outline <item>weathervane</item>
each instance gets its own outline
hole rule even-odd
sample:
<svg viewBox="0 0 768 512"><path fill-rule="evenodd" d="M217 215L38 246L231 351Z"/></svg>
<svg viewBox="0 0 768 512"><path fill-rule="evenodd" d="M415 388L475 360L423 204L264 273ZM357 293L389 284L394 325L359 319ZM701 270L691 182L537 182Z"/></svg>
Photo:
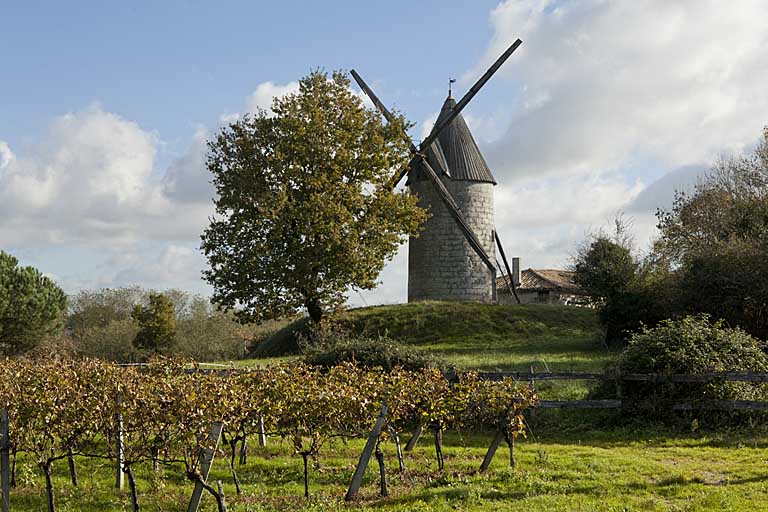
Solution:
<svg viewBox="0 0 768 512"><path fill-rule="evenodd" d="M456 82L456 79L452 78L449 78L449 85L448 96L451 97L452 89L452 84Z"/></svg>

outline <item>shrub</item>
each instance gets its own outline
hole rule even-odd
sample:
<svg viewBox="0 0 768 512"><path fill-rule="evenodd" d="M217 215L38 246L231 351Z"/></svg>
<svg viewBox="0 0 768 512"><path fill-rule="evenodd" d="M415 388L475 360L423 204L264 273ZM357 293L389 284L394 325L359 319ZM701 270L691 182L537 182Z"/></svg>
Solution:
<svg viewBox="0 0 768 512"><path fill-rule="evenodd" d="M325 367L332 367L345 362L352 362L364 368L381 368L388 372L397 367L412 371L430 367L439 367L443 366L436 358L414 348L400 344L389 338L382 336L376 338L352 337L340 333L318 341L310 342L304 342L305 360L307 364Z"/></svg>
<svg viewBox="0 0 768 512"><path fill-rule="evenodd" d="M135 306L132 315L139 325L139 330L134 340L134 344L138 349L149 350L157 353L168 352L175 342L176 332L176 321L174 305L166 294L149 293L149 304L145 306L139 304Z"/></svg>
<svg viewBox="0 0 768 512"><path fill-rule="evenodd" d="M253 357L271 357L298 354L302 351L299 343L299 339L309 336L312 326L308 317L304 317L289 323L273 332L261 340L253 344L250 355Z"/></svg>
<svg viewBox="0 0 768 512"><path fill-rule="evenodd" d="M675 320L663 320L656 328L646 328L630 337L628 345L619 356L617 371L625 373L698 374L709 372L736 371L768 371L768 358L763 351L765 344L739 328L726 328L722 320L712 323L707 315L702 314ZM763 386L751 383L715 382L705 383L667 383L623 382L622 397L650 402L663 408L665 402L694 401L698 400L759 399L765 395Z"/></svg>
<svg viewBox="0 0 768 512"><path fill-rule="evenodd" d="M133 342L138 332L138 326L130 317L122 320L114 320L103 326L93 325L80 330L75 334L76 346L76 353L83 357L96 358L108 361L122 363L139 361L141 357L139 350L135 348Z"/></svg>

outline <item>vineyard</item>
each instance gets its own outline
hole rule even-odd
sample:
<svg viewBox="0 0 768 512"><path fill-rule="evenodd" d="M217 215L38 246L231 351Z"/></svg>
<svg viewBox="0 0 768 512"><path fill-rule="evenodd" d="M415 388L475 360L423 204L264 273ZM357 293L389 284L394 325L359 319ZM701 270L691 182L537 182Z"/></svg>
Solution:
<svg viewBox="0 0 768 512"><path fill-rule="evenodd" d="M134 468L145 462L179 471L191 483L189 492L198 502L203 489L215 499L219 510L227 510L223 491L206 480L212 457L226 457L238 494L240 489L236 458L248 456L245 446L249 439L275 436L286 440L302 461L305 497L310 497L310 468L323 455L324 446L332 439L369 438L361 460L374 450L380 470L380 495L388 495L383 445L394 445L401 473L407 471L400 437L415 430L433 435L438 470L444 469L442 438L444 430L489 430L498 432L495 447L505 438L510 447L510 464L514 464L514 439L525 434L524 409L536 404L536 395L528 388L508 379L498 382L482 381L472 372L459 375L450 383L439 370L379 372L343 364L326 371L301 365L209 372L196 371L179 361L160 360L143 367L124 367L96 361L52 361L5 360L0 371L0 401L7 414L8 435L3 440L3 476L14 483L17 458L23 456L34 463L46 485L48 511L57 509L51 466L58 461L68 460L72 479L76 481L75 457L118 462L129 483L131 507L140 510ZM354 500L364 467L359 466L346 497Z"/></svg>

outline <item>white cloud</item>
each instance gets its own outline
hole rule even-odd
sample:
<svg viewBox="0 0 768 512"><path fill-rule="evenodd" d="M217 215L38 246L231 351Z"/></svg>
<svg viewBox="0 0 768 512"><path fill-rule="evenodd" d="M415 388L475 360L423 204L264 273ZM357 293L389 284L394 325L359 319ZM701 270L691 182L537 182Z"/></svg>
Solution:
<svg viewBox="0 0 768 512"><path fill-rule="evenodd" d="M8 160L0 177L0 240L9 245L29 245L90 243L107 247L144 240L187 240L197 238L212 207L209 194L203 192L207 180L200 171L199 161L189 156L183 157L172 165L164 180L156 166L156 156L160 142L156 135L143 129L135 123L95 105L83 110L66 114L53 120L45 134L32 144L28 151ZM193 142L190 152L194 152L204 141L199 135Z"/></svg>
<svg viewBox="0 0 768 512"><path fill-rule="evenodd" d="M243 107L243 112L239 112L227 113L220 116L219 121L220 124L229 124L235 122L241 118L244 113L254 113L260 110L266 111L267 115L273 114L271 108L273 101L276 97L281 97L299 91L299 84L296 80L285 84L277 84L271 81L259 83L256 88L245 100Z"/></svg>
<svg viewBox="0 0 768 512"><path fill-rule="evenodd" d="M254 91L246 100L246 112L255 112L260 109L262 110L271 111L271 106L274 98L283 96L298 91L299 87L299 83L295 81L284 84L276 84L270 81L266 81L258 85Z"/></svg>
<svg viewBox="0 0 768 512"><path fill-rule="evenodd" d="M156 134L117 114L106 111L98 104L53 119L45 133L22 154L16 155L6 142L0 141L0 240L9 245L88 243L108 247L116 243L125 245L147 240L197 240L213 210L214 191L205 164L206 141L210 132L204 127L198 127L185 153L176 158L166 170L156 168L156 156L162 143ZM266 82L258 85L245 102L247 110L268 106L273 95L286 94L298 88L296 81L283 85Z"/></svg>
<svg viewBox="0 0 768 512"><path fill-rule="evenodd" d="M11 164L15 159L15 155L11 150L7 142L0 140L0 171L1 171L11 165Z"/></svg>
<svg viewBox="0 0 768 512"><path fill-rule="evenodd" d="M271 107L274 99L280 97L299 91L299 84L296 80L285 84L277 84L271 81L267 81L259 84L256 88L246 99L244 104L244 113L254 113L260 110L264 111L270 116L272 112ZM243 112L235 112L221 115L219 121L222 124L228 124L236 121L242 117ZM367 107L372 108L374 105L364 92L358 89L350 88L350 92L360 98Z"/></svg>
<svg viewBox="0 0 768 512"><path fill-rule="evenodd" d="M158 289L179 288L197 292L208 287L201 282L201 272L207 266L204 256L196 248L175 244L167 244L158 251L151 251L149 255L137 251L121 255L115 255L113 261L119 261L121 270L110 276L103 276L103 280L109 280L113 286L124 286L136 284L149 288Z"/></svg>
<svg viewBox="0 0 768 512"><path fill-rule="evenodd" d="M644 189L640 183L627 184L624 179L617 175L600 177L573 177L562 179L534 180L522 180L514 186L508 185L497 185L495 192L496 223L500 231L505 227L546 228L552 226L575 225L588 225L603 222L634 199Z"/></svg>
<svg viewBox="0 0 768 512"><path fill-rule="evenodd" d="M164 194L170 198L181 203L202 203L211 204L214 193L209 172L206 167L205 162L207 148L206 143L210 132L200 125L193 136L187 151L173 162L163 176L162 182Z"/></svg>
<svg viewBox="0 0 768 512"><path fill-rule="evenodd" d="M499 73L515 81L508 98L517 108L506 133L485 153L501 178L514 175L551 175L584 174L616 169L638 154L650 156L671 168L687 164L711 161L722 150L740 151L757 137L768 116L768 96L763 92L768 79L766 60L768 4L761 0L744 0L736 3L711 0L616 2L601 0L563 2L555 0L515 0L502 3L490 14L495 33L483 62L464 76L467 81L476 76L518 36L525 42Z"/></svg>
<svg viewBox="0 0 768 512"><path fill-rule="evenodd" d="M26 147L22 153L14 153L6 142L0 140L0 243L5 250L36 248L39 268L56 267L63 285L69 292L84 287L119 286L133 283L157 289L175 287L206 293L211 289L200 279L206 260L198 249L200 235L213 209L214 190L205 163L206 141L210 132L204 127L198 127L185 151L164 170L157 167L157 155L162 145L158 135L119 115L105 110L99 104L53 118L44 133ZM246 102L248 108L269 103L268 94L282 94L296 88L296 84L281 86L269 82L259 85Z"/></svg>
<svg viewBox="0 0 768 512"><path fill-rule="evenodd" d="M273 82L263 82L258 85L245 102L245 107L247 112L255 112L260 109L270 111L272 108L272 101L277 97L281 97L299 90L299 82L289 82L286 84L277 84Z"/></svg>

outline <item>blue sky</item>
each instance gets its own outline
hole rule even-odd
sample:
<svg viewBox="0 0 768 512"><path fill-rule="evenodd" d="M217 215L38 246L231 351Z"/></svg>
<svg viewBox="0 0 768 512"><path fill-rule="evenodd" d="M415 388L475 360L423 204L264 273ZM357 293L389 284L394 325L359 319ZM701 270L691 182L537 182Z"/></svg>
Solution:
<svg viewBox="0 0 768 512"><path fill-rule="evenodd" d="M462 73L482 56L492 29L487 15L495 2L428 1L407 3L331 2L165 2L88 2L10 3L3 8L3 29L0 33L0 56L6 78L0 81L0 133L14 147L44 130L51 117L83 108L94 102L156 132L169 145L168 152L181 151L198 124L214 122L222 113L240 109L244 98L261 82L285 83L295 80L314 68L347 69L354 67L389 93L387 98L419 119L439 107L448 77Z"/></svg>
<svg viewBox="0 0 768 512"><path fill-rule="evenodd" d="M199 236L212 209L212 193L203 164L205 141L225 119L268 104L272 95L291 91L295 81L312 69L356 68L387 104L403 110L417 125L413 133L417 139L435 117L444 98L448 77L458 77L457 94L461 94L517 36L525 42L464 113L499 183L496 192L497 227L511 253L521 257L523 267L561 267L586 233L608 223L619 210L634 218L639 251L653 235L653 210L671 197L671 188L686 187L718 157L748 150L768 122L768 62L767 3L761 0L611 2L603 0L530 0L443 2L289 2L19 2L3 4L0 35L0 248L54 276L69 293L85 287L139 285L161 289L175 287L208 294L199 272L206 263L198 250ZM379 289L362 293L369 304L405 300L405 247L383 272ZM352 293L352 304L364 300Z"/></svg>

